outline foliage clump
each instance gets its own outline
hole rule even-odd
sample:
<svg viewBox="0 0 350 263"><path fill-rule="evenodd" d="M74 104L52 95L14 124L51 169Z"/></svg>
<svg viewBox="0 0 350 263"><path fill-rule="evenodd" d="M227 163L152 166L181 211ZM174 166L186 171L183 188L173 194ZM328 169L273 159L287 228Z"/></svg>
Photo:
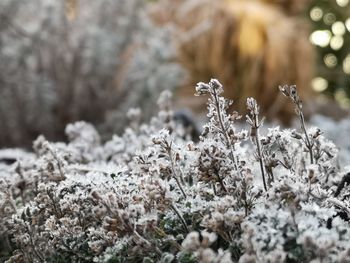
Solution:
<svg viewBox="0 0 350 263"><path fill-rule="evenodd" d="M41 133L51 140L64 140L63 130L68 123L84 120L95 124L104 139L114 132L120 132L127 123L124 112L129 108L137 106L143 109L145 120L154 114L153 107L145 107L156 102L159 93L165 88L172 89L180 85L181 68L174 60L174 49L170 42L170 28L160 28L153 25L145 13L146 0L102 0L98 1L90 0L79 1L75 18L71 20L66 17L65 0L33 0L29 1L15 0L0 1L0 121L2 125L0 132L0 147L27 146Z"/></svg>
<svg viewBox="0 0 350 263"><path fill-rule="evenodd" d="M259 130L262 124L257 103L252 97L247 100L248 113L247 120L250 131L237 129L235 123L241 117L237 112L227 113L232 102L220 97L224 87L216 79L207 83L197 83L196 95L208 95L208 122L204 126L198 142L193 141L187 128L177 121L170 107L171 93L163 92L158 100L159 112L148 124L139 123L140 111L132 109L128 114L131 123L122 136L115 135L109 142L101 143L100 137L92 125L80 121L67 126L66 131L69 143L51 143L41 136L34 143L34 153L23 153L15 158L11 164L1 164L0 177L0 233L2 242L1 257L7 262L109 262L339 262L348 262L350 255L348 175L337 168L337 150L334 144L326 139L318 128L307 129L304 123L301 134L295 130L281 130L277 127L271 128L265 135ZM287 90L296 92L295 87L285 87L281 88L287 96Z"/></svg>

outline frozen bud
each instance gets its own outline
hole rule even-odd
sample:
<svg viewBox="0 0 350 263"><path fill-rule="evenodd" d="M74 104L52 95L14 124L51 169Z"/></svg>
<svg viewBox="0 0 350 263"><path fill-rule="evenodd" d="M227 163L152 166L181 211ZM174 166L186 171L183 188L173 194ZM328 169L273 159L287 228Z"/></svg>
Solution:
<svg viewBox="0 0 350 263"><path fill-rule="evenodd" d="M259 108L256 100L255 99L250 97L251 98L247 98L247 103L246 101L247 109L252 113L250 114L258 115L259 113Z"/></svg>
<svg viewBox="0 0 350 263"><path fill-rule="evenodd" d="M190 151L194 151L195 150L195 146L194 146L193 142L191 142L187 144L187 149Z"/></svg>
<svg viewBox="0 0 350 263"><path fill-rule="evenodd" d="M40 135L33 143L33 148L35 151L36 152L40 155L42 155L44 152L43 146L46 141L46 138L42 135Z"/></svg>
<svg viewBox="0 0 350 263"><path fill-rule="evenodd" d="M242 119L240 118L243 116L239 115L239 113L237 111L233 111L229 117L231 121Z"/></svg>
<svg viewBox="0 0 350 263"><path fill-rule="evenodd" d="M279 89L284 96L289 97L289 90L288 85L282 85L284 86L279 86Z"/></svg>
<svg viewBox="0 0 350 263"><path fill-rule="evenodd" d="M296 97L298 95L297 92L296 85L292 85L288 88L290 89L290 94L292 97Z"/></svg>
<svg viewBox="0 0 350 263"><path fill-rule="evenodd" d="M224 217L222 213L217 212L213 212L212 217L212 219L218 223L222 223L224 221Z"/></svg>
<svg viewBox="0 0 350 263"><path fill-rule="evenodd" d="M239 139L243 140L247 138L248 136L248 131L246 130L242 130L239 134Z"/></svg>
<svg viewBox="0 0 350 263"><path fill-rule="evenodd" d="M159 145L163 142L159 139L157 138L152 138L152 140L153 144L158 145Z"/></svg>
<svg viewBox="0 0 350 263"><path fill-rule="evenodd" d="M283 95L284 95L292 99L292 100L301 110L302 106L302 103L297 92L297 90L296 85L292 85L288 86L289 85L284 85L283 87L279 86L279 88Z"/></svg>
<svg viewBox="0 0 350 263"><path fill-rule="evenodd" d="M212 88L212 89L216 91L217 94L219 94L223 92L223 88L221 83L216 79L211 79L209 83L209 84Z"/></svg>
<svg viewBox="0 0 350 263"><path fill-rule="evenodd" d="M314 138L315 138L319 137L322 133L320 129L318 128L317 127L312 136Z"/></svg>
<svg viewBox="0 0 350 263"><path fill-rule="evenodd" d="M309 182L312 183L318 182L317 181L317 177L319 169L318 165L309 165L307 168Z"/></svg>
<svg viewBox="0 0 350 263"><path fill-rule="evenodd" d="M209 92L210 88L211 87L207 84L203 82L199 82L198 84L197 82L196 89L195 87L196 91L195 96L200 96L205 94Z"/></svg>
<svg viewBox="0 0 350 263"><path fill-rule="evenodd" d="M208 247L213 243L216 241L217 237L217 236L214 232L210 233L205 230L201 232L202 238L203 238L202 243L202 244L204 247Z"/></svg>
<svg viewBox="0 0 350 263"><path fill-rule="evenodd" d="M245 217L245 213L244 212L236 211L232 210L234 209L230 209L225 213L224 217L225 219L225 223L231 226L234 226L236 224L241 224L243 221Z"/></svg>
<svg viewBox="0 0 350 263"><path fill-rule="evenodd" d="M201 252L199 256L199 262L206 263L208 263L215 262L216 256L216 254L212 249L208 248L207 248L202 251Z"/></svg>
<svg viewBox="0 0 350 263"><path fill-rule="evenodd" d="M201 135L203 136L207 136L209 134L210 130L208 126L205 126L203 130Z"/></svg>
<svg viewBox="0 0 350 263"><path fill-rule="evenodd" d="M140 216L145 213L145 209L144 209L143 205L137 204L135 205L133 205L129 206L128 211L131 217L135 218Z"/></svg>
<svg viewBox="0 0 350 263"><path fill-rule="evenodd" d="M198 232L192 232L188 234L182 243L182 247L186 250L194 251L198 248L200 247L199 234Z"/></svg>

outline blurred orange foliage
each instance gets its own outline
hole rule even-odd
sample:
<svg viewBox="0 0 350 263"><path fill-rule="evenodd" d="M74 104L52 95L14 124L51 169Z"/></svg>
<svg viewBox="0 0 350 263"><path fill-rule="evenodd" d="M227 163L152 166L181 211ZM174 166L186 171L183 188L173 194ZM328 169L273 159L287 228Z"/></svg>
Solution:
<svg viewBox="0 0 350 263"><path fill-rule="evenodd" d="M186 86L179 91L182 103L194 109L203 110L195 105L192 98L194 84L200 81L207 81L211 78L217 78L225 87L225 96L235 100L235 109L245 112L245 101L247 97L255 97L261 106L263 113L270 117L277 117L287 125L293 113L293 108L287 108L284 99L279 96L278 85L285 84L296 84L303 98L311 97L309 87L313 72L314 53L313 48L309 41L309 27L300 14L309 0L164 0L160 0L151 8L151 15L156 23L161 25L172 24L176 27L174 39L177 43L178 49L178 59L189 72L189 78Z"/></svg>

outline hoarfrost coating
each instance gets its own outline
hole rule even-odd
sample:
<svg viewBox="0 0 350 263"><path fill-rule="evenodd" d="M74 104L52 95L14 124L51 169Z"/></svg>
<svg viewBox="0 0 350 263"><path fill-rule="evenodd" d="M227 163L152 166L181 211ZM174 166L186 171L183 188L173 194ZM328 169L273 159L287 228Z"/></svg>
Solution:
<svg viewBox="0 0 350 263"><path fill-rule="evenodd" d="M147 124L140 123L139 110L129 111L130 125L120 137L116 135L105 143L101 143L100 135L90 123L78 122L67 126L66 131L69 143L51 143L41 136L34 143L34 153L15 151L0 151L1 160L13 160L1 162L0 171L0 212L1 260L8 262L46 262L69 259L74 262L117 262L121 261L146 262L348 262L350 254L348 171L338 167L336 146L325 138L321 129L315 128L304 130L282 130L276 126L265 131L259 131L259 137L239 128L235 123L240 114L226 112L231 103L220 96L222 86L217 80L197 85L197 93L208 96L208 122L204 127L198 142L193 142L181 123L177 121L171 109L169 93L163 93L159 102L159 113ZM249 99L250 118L249 129L258 128L260 123L257 118L258 101ZM266 187L263 182L262 171L264 171ZM309 159L311 149L313 160ZM306 142L306 135L311 143Z"/></svg>

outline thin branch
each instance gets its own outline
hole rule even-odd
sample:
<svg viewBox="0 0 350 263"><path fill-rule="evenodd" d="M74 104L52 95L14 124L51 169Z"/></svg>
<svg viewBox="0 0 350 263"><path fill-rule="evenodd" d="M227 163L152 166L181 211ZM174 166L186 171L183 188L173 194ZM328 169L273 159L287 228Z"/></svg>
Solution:
<svg viewBox="0 0 350 263"><path fill-rule="evenodd" d="M215 175L217 176L218 180L218 181L220 184L220 185L226 193L228 192L225 186L222 178L220 177L219 172L215 167L214 169Z"/></svg>
<svg viewBox="0 0 350 263"><path fill-rule="evenodd" d="M255 138L256 142L257 150L260 166L261 171L262 175L263 182L265 191L267 191L266 181L265 179L264 166L263 159L261 151L261 147L259 137L258 128L257 131Z"/></svg>
<svg viewBox="0 0 350 263"><path fill-rule="evenodd" d="M181 214L177 209L175 206L176 205L171 204L170 206L172 210L176 213L179 218L185 229L188 233L190 232L185 220Z"/></svg>
<svg viewBox="0 0 350 263"><path fill-rule="evenodd" d="M218 95L215 89L213 89L213 95L217 112L219 124L221 129L221 132L224 136L226 142L226 146L229 148L230 152L230 157L234 165L234 169L237 171L238 171L238 167L234 154L234 145L230 142L229 137L227 133L227 130L223 122L221 114L220 104L219 100Z"/></svg>
<svg viewBox="0 0 350 263"><path fill-rule="evenodd" d="M307 147L309 151L311 165L312 164L314 163L313 152L312 150L313 146L310 141L309 137L306 130L305 119L300 107L298 105L299 113L299 117L301 122L301 126L303 131L305 135L306 143L305 141L306 147Z"/></svg>
<svg viewBox="0 0 350 263"><path fill-rule="evenodd" d="M303 131L305 136L305 140L303 140L306 146L309 151L310 159L310 163L312 164L314 163L313 150L312 152L313 145L310 141L309 137L307 133L305 122L305 119L302 110L302 102L298 94L297 89L295 85L287 86L289 85L285 85L283 86L279 86L279 90L281 91L283 95L291 99L295 107L296 112L299 117L301 123L301 127Z"/></svg>
<svg viewBox="0 0 350 263"><path fill-rule="evenodd" d="M247 121L248 123L251 127L251 133L250 135L252 139L254 139L256 145L256 149L257 155L259 161L261 173L262 175L263 183L265 191L267 191L267 188L265 176L265 171L264 169L265 167L263 159L262 149L260 142L259 133L259 129L262 123L262 122L259 123L258 115L259 113L259 108L255 99L251 98L247 98L247 107L250 112L251 118L247 115Z"/></svg>
<svg viewBox="0 0 350 263"><path fill-rule="evenodd" d="M167 150L170 160L172 173L175 180L185 199L187 196L178 178L178 176L175 170L174 159L173 161L172 151L171 153L172 149L170 144L167 148Z"/></svg>

